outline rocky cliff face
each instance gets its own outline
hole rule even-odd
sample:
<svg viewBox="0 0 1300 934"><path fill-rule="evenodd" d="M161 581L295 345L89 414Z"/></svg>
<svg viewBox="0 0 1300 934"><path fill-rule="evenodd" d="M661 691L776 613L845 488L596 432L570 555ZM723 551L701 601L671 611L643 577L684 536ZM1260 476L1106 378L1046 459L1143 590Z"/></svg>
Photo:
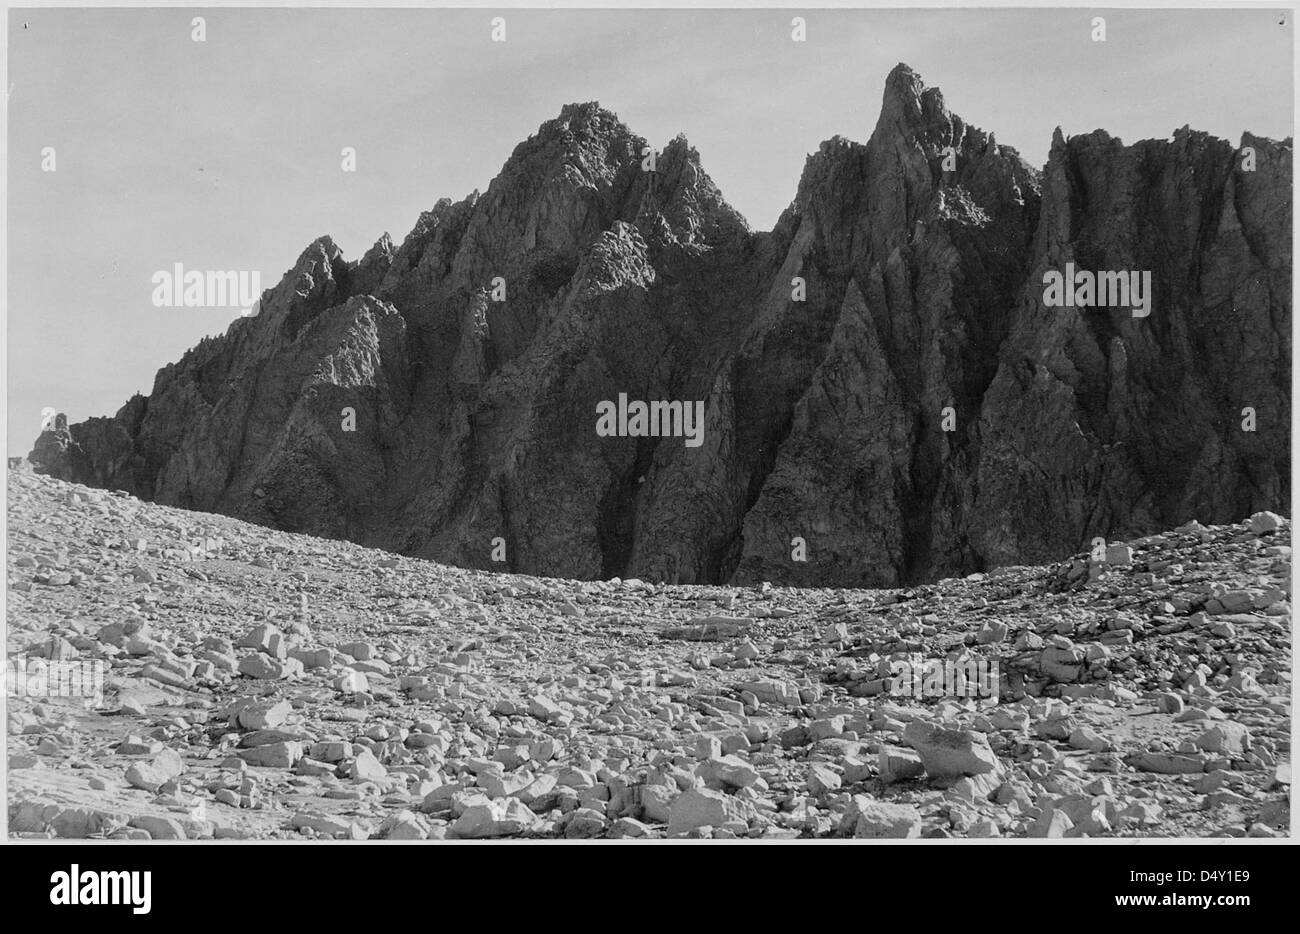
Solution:
<svg viewBox="0 0 1300 934"><path fill-rule="evenodd" d="M1003 564L1059 559L1099 536L1133 536L1189 521L1228 522L1264 508L1289 512L1291 143L1244 137L1256 158L1251 171L1231 144L1184 128L1171 139L1125 146L1102 132L1055 141L1044 173L946 109L940 94L901 64L888 78L879 122L866 145L835 138L809 158L794 200L772 232L754 233L724 199L684 137L669 142L646 171L647 143L594 104L570 105L517 149L485 193L435 205L397 247L385 235L360 261L346 261L328 237L313 243L252 316L160 372L151 395L132 399L115 415L43 434L31 456L44 472L158 501L469 566L575 578L631 576L670 581L890 586ZM1138 319L1126 308L1045 307L1043 272L1075 268L1151 271L1152 312ZM679 436L605 437L596 432L598 403L628 400L704 402L703 434L697 447Z"/></svg>
<svg viewBox="0 0 1300 934"><path fill-rule="evenodd" d="M1228 143L1184 128L1167 141L1148 141L1127 147L1100 131L1066 141L1056 135L1043 181L1044 195L1026 287L1016 305L997 373L983 400L980 418L980 461L972 477L971 541L988 562L1031 561L1058 554L1094 534L1136 534L1197 515L1218 516L1267 500L1288 509L1291 339L1291 146L1245 135L1242 142L1256 157L1255 171L1242 171L1243 156ZM1041 273L1069 262L1087 270L1150 269L1154 309L1143 319L1117 309L1044 308Z"/></svg>

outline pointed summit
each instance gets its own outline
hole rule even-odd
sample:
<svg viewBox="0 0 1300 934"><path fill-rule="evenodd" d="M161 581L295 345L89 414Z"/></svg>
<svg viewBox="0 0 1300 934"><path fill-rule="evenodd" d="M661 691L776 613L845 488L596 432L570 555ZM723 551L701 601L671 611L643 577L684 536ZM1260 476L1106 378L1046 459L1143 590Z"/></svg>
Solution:
<svg viewBox="0 0 1300 934"><path fill-rule="evenodd" d="M905 63L900 63L891 70L886 80L880 114L872 138L894 135L906 138L925 137L935 131L948 131L947 136L951 136L952 119L946 107L942 94L938 88L927 88L920 75Z"/></svg>
<svg viewBox="0 0 1300 934"><path fill-rule="evenodd" d="M679 133L659 153L653 189L647 188L637 215L639 220L648 213L661 215L671 227L673 238L681 242L715 244L748 234L750 229L744 218L726 202L721 191L702 165L700 154L690 143L684 133Z"/></svg>
<svg viewBox="0 0 1300 934"><path fill-rule="evenodd" d="M597 101L565 103L557 116L542 123L535 134L517 148L516 153L523 149L549 151L562 151L567 153L605 151L618 146L626 140L639 140L614 112L600 106Z"/></svg>
<svg viewBox="0 0 1300 934"><path fill-rule="evenodd" d="M601 107L597 101L569 103L563 106L558 116L542 124L538 132L538 137L545 137L549 135L598 136L606 136L614 132L627 130L615 113Z"/></svg>
<svg viewBox="0 0 1300 934"><path fill-rule="evenodd" d="M608 185L619 168L638 156L646 142L633 134L614 113L603 108L596 102L566 104L561 109L559 115L542 123L535 134L517 146L490 187L489 195L506 183L514 184L522 178L544 183L546 179L573 178L598 188Z"/></svg>
<svg viewBox="0 0 1300 934"><path fill-rule="evenodd" d="M925 89L925 85L919 74L907 64L899 62L890 72L886 80L885 94L888 98L891 94L918 98Z"/></svg>

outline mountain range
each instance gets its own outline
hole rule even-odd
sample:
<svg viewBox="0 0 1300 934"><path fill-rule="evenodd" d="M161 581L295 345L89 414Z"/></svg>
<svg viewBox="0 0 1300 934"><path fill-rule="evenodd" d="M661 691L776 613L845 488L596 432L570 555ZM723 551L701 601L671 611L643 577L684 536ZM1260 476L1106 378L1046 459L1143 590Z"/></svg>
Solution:
<svg viewBox="0 0 1300 934"><path fill-rule="evenodd" d="M1239 146L1184 126L1167 139L1126 144L1100 130L1067 139L1058 128L1042 171L947 109L942 94L902 64L888 75L878 123L865 144L835 136L808 157L793 200L771 232L755 232L726 201L683 136L657 151L597 103L570 104L517 147L485 192L436 203L399 245L385 234L358 260L348 260L327 235L310 244L258 308L158 372L151 394L134 396L114 415L44 431L29 458L41 472L155 501L466 566L568 578L844 587L899 586L1011 564L1045 563L1089 547L1094 538L1132 538L1196 520L1221 525L1265 509L1290 514L1291 143L1244 134ZM1057 307L1044 300L1045 275L1076 269L1150 273L1149 315L1123 307ZM597 432L598 411L621 398L704 406L696 445L667 433Z"/></svg>

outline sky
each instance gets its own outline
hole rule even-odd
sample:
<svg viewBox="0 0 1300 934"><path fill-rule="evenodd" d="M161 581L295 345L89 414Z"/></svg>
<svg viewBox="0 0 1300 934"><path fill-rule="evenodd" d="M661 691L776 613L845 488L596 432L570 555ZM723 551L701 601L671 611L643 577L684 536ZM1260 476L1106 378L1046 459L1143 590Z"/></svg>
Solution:
<svg viewBox="0 0 1300 934"><path fill-rule="evenodd" d="M424 209L486 188L515 147L569 102L597 100L657 147L684 131L727 200L758 230L769 229L794 195L806 156L832 135L865 141L874 127L888 70L904 61L943 93L950 109L1041 167L1056 125L1070 136L1102 127L1127 142L1166 137L1185 124L1237 142L1243 130L1278 139L1293 135L1292 22L1275 10L1105 10L1107 42L1092 42L1091 10L436 10L168 9L11 9L8 58L7 454L30 452L47 406L73 420L112 414L135 392L150 392L156 371L207 335L225 332L237 310L153 307L154 272L173 268L259 270L263 289L273 286L311 240L329 233L350 258L358 258L386 230L399 244ZM793 15L807 20L807 42L790 41ZM490 41L494 15L506 16L506 42ZM356 172L341 171L343 147L356 149ZM206 42L192 42L191 19L206 20ZM46 148L55 149L55 172L41 171Z"/></svg>

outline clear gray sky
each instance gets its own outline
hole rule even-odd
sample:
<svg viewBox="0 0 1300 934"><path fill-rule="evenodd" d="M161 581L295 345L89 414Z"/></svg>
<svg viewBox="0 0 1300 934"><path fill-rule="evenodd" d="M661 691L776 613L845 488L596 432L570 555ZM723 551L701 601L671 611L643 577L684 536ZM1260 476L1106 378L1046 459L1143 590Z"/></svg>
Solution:
<svg viewBox="0 0 1300 934"><path fill-rule="evenodd" d="M1292 136L1292 24L1279 25L1277 10L1106 11L1108 42L1090 41L1092 10L736 11L507 11L507 42L491 43L489 10L21 9L9 13L8 454L29 452L46 405L76 420L114 412L135 390L150 392L155 372L205 335L224 331L237 311L152 307L152 274L172 267L261 270L263 288L273 286L311 239L329 232L350 257L359 257L385 229L400 242L424 208L487 186L514 147L568 102L597 100L657 146L684 131L724 194L756 229L768 229L793 197L805 157L832 134L865 141L875 124L885 76L901 60L942 89L951 109L1041 166L1056 124L1072 135L1102 127L1128 142L1167 135L1185 123L1237 142L1243 129L1274 138ZM790 18L807 18L808 42L790 42ZM192 43L190 19L201 14L207 19L207 42ZM340 149L357 149L358 172L341 172ZM41 149L57 152L57 172L41 172Z"/></svg>

